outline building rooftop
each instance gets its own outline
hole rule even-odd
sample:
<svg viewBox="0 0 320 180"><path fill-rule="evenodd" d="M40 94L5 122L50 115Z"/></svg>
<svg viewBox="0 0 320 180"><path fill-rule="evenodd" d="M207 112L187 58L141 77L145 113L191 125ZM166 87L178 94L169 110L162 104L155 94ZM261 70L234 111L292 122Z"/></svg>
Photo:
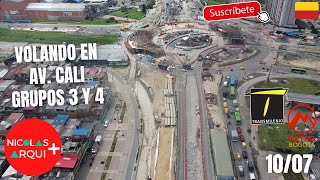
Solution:
<svg viewBox="0 0 320 180"><path fill-rule="evenodd" d="M23 175L19 173L21 176L20 178L20 175L18 179L18 177L15 178L11 176L13 176L18 173L14 168L10 165L6 171L4 173L1 178L3 180L17 179L24 180L30 180L32 177L33 176L29 176Z"/></svg>
<svg viewBox="0 0 320 180"><path fill-rule="evenodd" d="M319 106L320 102L320 96L311 95L301 94L292 93L288 93L286 97L287 97L287 101L294 101L302 103L314 104L318 104Z"/></svg>
<svg viewBox="0 0 320 180"><path fill-rule="evenodd" d="M226 131L221 129L215 129L211 131L211 135L213 147L215 164L216 166L217 176L222 176L227 177L234 176L232 162L231 163L231 158L230 151L228 143Z"/></svg>
<svg viewBox="0 0 320 180"><path fill-rule="evenodd" d="M0 78L2 78L7 74L9 70L7 69L2 69L0 72Z"/></svg>
<svg viewBox="0 0 320 180"><path fill-rule="evenodd" d="M54 119L54 123L53 121L52 125L59 125L64 126L69 118L69 115L57 115Z"/></svg>
<svg viewBox="0 0 320 180"><path fill-rule="evenodd" d="M4 92L9 86L15 82L15 80L0 80L0 92Z"/></svg>
<svg viewBox="0 0 320 180"><path fill-rule="evenodd" d="M101 60L116 61L128 61L128 55L127 57L126 52L121 45L100 45L102 46L98 46L97 55L97 60Z"/></svg>
<svg viewBox="0 0 320 180"><path fill-rule="evenodd" d="M86 4L68 3L29 3L25 10L36 11L69 11L73 12L80 11L84 11L85 9Z"/></svg>
<svg viewBox="0 0 320 180"><path fill-rule="evenodd" d="M88 136L90 131L88 130L90 129L81 128L79 129L73 129L72 134L74 136Z"/></svg>
<svg viewBox="0 0 320 180"><path fill-rule="evenodd" d="M9 117L7 118L7 122L9 122L10 121L15 123L23 118L24 114L25 113L11 113Z"/></svg>
<svg viewBox="0 0 320 180"><path fill-rule="evenodd" d="M65 168L70 169L74 168L75 165L77 161L77 157L75 156L60 156L60 158L56 164L55 167L61 168Z"/></svg>

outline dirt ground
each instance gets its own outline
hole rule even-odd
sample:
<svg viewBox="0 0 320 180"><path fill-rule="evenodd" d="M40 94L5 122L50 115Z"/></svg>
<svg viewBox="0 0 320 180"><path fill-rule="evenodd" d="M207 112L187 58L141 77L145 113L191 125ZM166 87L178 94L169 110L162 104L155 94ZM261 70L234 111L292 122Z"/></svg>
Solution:
<svg viewBox="0 0 320 180"><path fill-rule="evenodd" d="M206 93L209 92L213 93L217 99L218 104L207 104L208 110L208 116L210 113L210 115L213 119L214 123L222 125L219 127L223 128L224 120L224 118L221 111L222 111L222 105L218 102L220 102L219 89L219 84L221 79L221 75L215 74L213 74L213 81L204 81L204 88Z"/></svg>
<svg viewBox="0 0 320 180"><path fill-rule="evenodd" d="M160 128L160 133L159 150L157 166L156 171L156 180L165 180L163 179L169 180L170 166L171 145L171 144L173 128Z"/></svg>
<svg viewBox="0 0 320 180"><path fill-rule="evenodd" d="M4 59L11 55L15 52L14 49L15 46L24 46L28 44L26 43L22 43L6 42L0 42L0 60Z"/></svg>
<svg viewBox="0 0 320 180"><path fill-rule="evenodd" d="M126 79L129 77L130 67L130 66L126 67L121 67L111 68L118 73Z"/></svg>
<svg viewBox="0 0 320 180"><path fill-rule="evenodd" d="M280 56L277 61L278 64L285 65L293 66L298 67L314 69L316 67L320 67L320 59L319 61L303 59L297 60L289 60L291 61L283 59L283 58L284 57Z"/></svg>
<svg viewBox="0 0 320 180"><path fill-rule="evenodd" d="M165 75L167 74L165 73L159 73L159 70L156 70L156 66L150 67L142 63L141 64L141 78L148 83L149 86L151 86L154 94L154 98L153 102L154 108L154 113L159 117L161 117L161 112L164 112L164 101L163 90L165 87L166 79Z"/></svg>
<svg viewBox="0 0 320 180"><path fill-rule="evenodd" d="M141 62L141 66L140 70L141 74L140 78L146 82L152 89L154 95L153 97L153 101L149 101L147 94L140 98L139 97L139 102L142 108L144 119L143 117L144 123L144 129L143 146L141 154L139 166L140 171L144 176L144 172L148 172L152 179L154 175L155 160L155 156L157 143L156 129L159 127L158 123L150 122L150 120L155 121L155 116L161 117L161 112L164 112L164 101L163 90L165 87L166 78L164 73L160 73L155 66L148 66ZM138 92L142 92L141 88ZM153 123L152 127L149 126Z"/></svg>

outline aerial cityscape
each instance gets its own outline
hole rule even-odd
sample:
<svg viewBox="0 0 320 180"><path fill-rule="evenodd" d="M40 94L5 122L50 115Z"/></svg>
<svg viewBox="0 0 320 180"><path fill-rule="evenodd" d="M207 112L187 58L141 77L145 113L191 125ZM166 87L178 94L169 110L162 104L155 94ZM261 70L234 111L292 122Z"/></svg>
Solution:
<svg viewBox="0 0 320 180"><path fill-rule="evenodd" d="M97 0L0 0L0 165L0 177L5 180L21 179L26 180L50 179L73 180L255 180L320 180L320 123L316 123L320 115L320 0ZM33 128L21 128L20 124L31 119L38 120L51 126L35 124ZM46 136L40 133L51 132L50 127L57 131Z"/></svg>

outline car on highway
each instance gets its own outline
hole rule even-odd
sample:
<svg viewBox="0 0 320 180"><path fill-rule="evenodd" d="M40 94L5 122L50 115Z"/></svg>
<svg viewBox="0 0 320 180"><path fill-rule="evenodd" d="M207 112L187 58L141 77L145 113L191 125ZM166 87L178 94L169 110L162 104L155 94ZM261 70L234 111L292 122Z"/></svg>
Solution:
<svg viewBox="0 0 320 180"><path fill-rule="evenodd" d="M246 150L243 150L242 152L242 156L244 159L248 159L248 154Z"/></svg>
<svg viewBox="0 0 320 180"><path fill-rule="evenodd" d="M238 166L239 175L240 177L244 177L244 170L243 166Z"/></svg>
<svg viewBox="0 0 320 180"><path fill-rule="evenodd" d="M105 128L107 128L109 124L109 122L107 120L104 125Z"/></svg>
<svg viewBox="0 0 320 180"><path fill-rule="evenodd" d="M286 102L285 105L285 107L289 107L290 103L291 102Z"/></svg>
<svg viewBox="0 0 320 180"><path fill-rule="evenodd" d="M255 175L252 173L249 174L250 180L256 180Z"/></svg>
<svg viewBox="0 0 320 180"><path fill-rule="evenodd" d="M223 104L225 109L226 107L227 109L227 102L225 102Z"/></svg>
<svg viewBox="0 0 320 180"><path fill-rule="evenodd" d="M224 81L223 86L226 87L228 86L228 81Z"/></svg>
<svg viewBox="0 0 320 180"><path fill-rule="evenodd" d="M243 149L246 149L247 146L245 142L241 142L241 145Z"/></svg>
<svg viewBox="0 0 320 180"><path fill-rule="evenodd" d="M245 70L245 68L244 67L240 67L239 70Z"/></svg>
<svg viewBox="0 0 320 180"><path fill-rule="evenodd" d="M317 180L314 174L310 174L309 177L310 180Z"/></svg>
<svg viewBox="0 0 320 180"><path fill-rule="evenodd" d="M309 179L312 180L316 180L316 178L314 172L311 168L309 168L308 173Z"/></svg>
<svg viewBox="0 0 320 180"><path fill-rule="evenodd" d="M241 128L239 127L237 127L237 130L238 134L241 134Z"/></svg>
<svg viewBox="0 0 320 180"><path fill-rule="evenodd" d="M238 153L236 155L237 160L241 161L239 160L243 159L241 157L241 155L242 154Z"/></svg>
<svg viewBox="0 0 320 180"><path fill-rule="evenodd" d="M248 170L251 172L255 171L254 170L254 166L252 161L247 161Z"/></svg>
<svg viewBox="0 0 320 180"><path fill-rule="evenodd" d="M245 139L243 135L240 135L239 137L241 141L241 142L245 142Z"/></svg>
<svg viewBox="0 0 320 180"><path fill-rule="evenodd" d="M227 114L228 114L229 110L228 112L228 108L224 108L224 113Z"/></svg>

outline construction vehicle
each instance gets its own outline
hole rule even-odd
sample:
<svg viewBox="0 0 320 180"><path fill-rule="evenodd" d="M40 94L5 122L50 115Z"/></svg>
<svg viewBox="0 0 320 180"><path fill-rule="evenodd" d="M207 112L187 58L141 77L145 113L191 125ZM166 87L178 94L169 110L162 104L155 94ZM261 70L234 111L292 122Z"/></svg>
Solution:
<svg viewBox="0 0 320 180"><path fill-rule="evenodd" d="M129 24L124 24L121 28L121 29L119 30L124 31L130 30L129 26L127 25Z"/></svg>

